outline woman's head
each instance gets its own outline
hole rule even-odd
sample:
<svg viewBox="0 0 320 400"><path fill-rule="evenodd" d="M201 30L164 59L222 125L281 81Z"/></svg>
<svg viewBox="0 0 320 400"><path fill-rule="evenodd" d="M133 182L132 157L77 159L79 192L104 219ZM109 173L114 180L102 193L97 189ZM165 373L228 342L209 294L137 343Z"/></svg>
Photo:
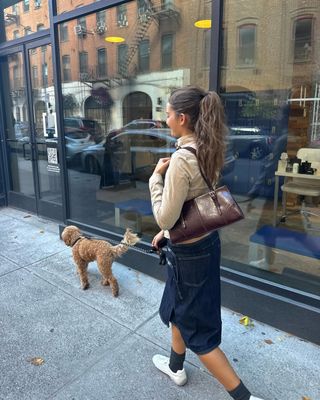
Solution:
<svg viewBox="0 0 320 400"><path fill-rule="evenodd" d="M178 121L180 117L185 121L185 127L189 130L194 133L196 139L198 160L201 168L210 181L217 181L224 162L226 127L224 109L218 94L212 91L207 92L200 88L191 86L177 89L173 91L169 99L169 108L175 112Z"/></svg>

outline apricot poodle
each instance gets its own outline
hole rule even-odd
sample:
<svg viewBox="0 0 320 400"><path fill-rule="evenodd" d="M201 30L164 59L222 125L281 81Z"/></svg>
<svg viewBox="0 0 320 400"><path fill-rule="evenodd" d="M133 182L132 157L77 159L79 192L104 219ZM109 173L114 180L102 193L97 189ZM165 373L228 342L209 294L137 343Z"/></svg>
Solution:
<svg viewBox="0 0 320 400"><path fill-rule="evenodd" d="M72 248L73 257L76 264L80 279L82 289L86 290L89 286L87 270L88 264L89 262L96 261L102 277L101 284L107 286L110 284L113 296L117 297L119 292L118 282L112 273L112 264L115 259L123 254L128 250L128 246L135 245L140 240L136 234L127 229L120 244L113 246L105 240L100 240L87 238L81 235L80 229L76 226L70 225L63 230L61 237L67 246L73 247Z"/></svg>

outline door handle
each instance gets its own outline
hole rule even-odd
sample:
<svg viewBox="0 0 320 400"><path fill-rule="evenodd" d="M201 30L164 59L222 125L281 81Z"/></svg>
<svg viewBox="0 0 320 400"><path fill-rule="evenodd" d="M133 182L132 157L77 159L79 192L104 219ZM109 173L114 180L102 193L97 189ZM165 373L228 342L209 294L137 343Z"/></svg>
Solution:
<svg viewBox="0 0 320 400"><path fill-rule="evenodd" d="M30 142L25 142L27 143L23 143L22 147L23 151L23 158L27 160L30 160L30 158L27 158L26 153L26 147L24 146L29 145L30 145Z"/></svg>

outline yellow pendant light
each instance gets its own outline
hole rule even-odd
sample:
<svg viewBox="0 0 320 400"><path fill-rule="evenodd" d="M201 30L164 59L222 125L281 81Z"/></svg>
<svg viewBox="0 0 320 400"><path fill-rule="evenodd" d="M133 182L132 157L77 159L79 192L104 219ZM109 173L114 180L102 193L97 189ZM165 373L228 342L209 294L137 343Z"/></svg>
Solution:
<svg viewBox="0 0 320 400"><path fill-rule="evenodd" d="M205 19L203 20L199 20L194 23L194 26L198 28L204 29L208 29L211 28L211 20L209 19Z"/></svg>
<svg viewBox="0 0 320 400"><path fill-rule="evenodd" d="M114 36L107 36L109 37L105 37L105 41L107 42L114 43L120 43L125 41L126 40L122 37Z"/></svg>

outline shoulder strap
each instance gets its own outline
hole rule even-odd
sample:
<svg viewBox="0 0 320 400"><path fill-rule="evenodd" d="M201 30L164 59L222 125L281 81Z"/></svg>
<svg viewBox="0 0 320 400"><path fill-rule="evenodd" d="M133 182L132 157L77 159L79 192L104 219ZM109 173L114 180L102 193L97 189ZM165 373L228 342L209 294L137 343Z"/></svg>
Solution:
<svg viewBox="0 0 320 400"><path fill-rule="evenodd" d="M207 179L204 174L198 162L200 172L209 189L210 190L214 190L213 186L212 185ZM187 147L180 147L176 150L183 149L185 149L189 151L195 155L197 159L197 153L196 149L190 146L185 146Z"/></svg>

